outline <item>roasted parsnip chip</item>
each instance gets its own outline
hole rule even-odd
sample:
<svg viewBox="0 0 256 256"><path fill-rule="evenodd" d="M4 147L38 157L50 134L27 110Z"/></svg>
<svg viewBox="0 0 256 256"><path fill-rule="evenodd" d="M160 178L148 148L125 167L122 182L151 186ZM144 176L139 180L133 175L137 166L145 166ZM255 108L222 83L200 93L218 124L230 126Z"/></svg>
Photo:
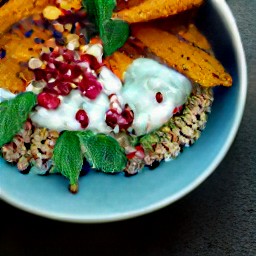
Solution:
<svg viewBox="0 0 256 256"><path fill-rule="evenodd" d="M205 0L182 0L184 1L176 0L146 0L136 6L126 9L121 10L113 15L113 18L118 18L124 20L129 23L134 23L147 21L160 18L166 17L191 9L191 8L200 6Z"/></svg>
<svg viewBox="0 0 256 256"><path fill-rule="evenodd" d="M114 74L120 78L122 80L124 79L124 75L128 67L133 61L133 59L128 56L124 53L118 52L118 51L106 58L106 63L108 67L112 70Z"/></svg>
<svg viewBox="0 0 256 256"><path fill-rule="evenodd" d="M219 85L230 86L232 85L232 79L221 64L215 57L183 40L181 40L176 36L172 34L150 26L137 24L132 26L132 35L138 39L154 54L169 66L175 69L189 78L193 81L200 84L205 87L210 87Z"/></svg>
<svg viewBox="0 0 256 256"><path fill-rule="evenodd" d="M14 0L10 0L0 8L0 35L2 34L7 30L15 23L19 21L24 18L25 18L34 14L41 13L45 6L52 3L54 1L52 0L26 0L20 1Z"/></svg>

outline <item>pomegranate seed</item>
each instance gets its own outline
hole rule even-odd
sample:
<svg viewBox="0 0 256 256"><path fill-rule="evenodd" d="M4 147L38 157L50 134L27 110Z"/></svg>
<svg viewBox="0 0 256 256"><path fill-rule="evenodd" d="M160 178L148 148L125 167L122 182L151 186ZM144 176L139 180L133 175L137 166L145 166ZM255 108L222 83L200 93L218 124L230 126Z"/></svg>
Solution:
<svg viewBox="0 0 256 256"><path fill-rule="evenodd" d="M157 102L160 103L163 101L163 96L161 92L157 92L155 97Z"/></svg>
<svg viewBox="0 0 256 256"><path fill-rule="evenodd" d="M129 153L126 155L127 159L129 159L129 160L134 158L135 157L136 151Z"/></svg>
<svg viewBox="0 0 256 256"><path fill-rule="evenodd" d="M128 108L125 108L122 112L121 114L122 116L126 121L126 125L129 125L129 127L132 123L134 119L134 115L132 111Z"/></svg>
<svg viewBox="0 0 256 256"><path fill-rule="evenodd" d="M114 129L118 122L118 119L120 115L117 111L118 110L112 109L111 109L107 111L106 114L106 122L108 126L109 126L113 129Z"/></svg>
<svg viewBox="0 0 256 256"><path fill-rule="evenodd" d="M74 79L78 77L82 74L82 71L80 67L76 65L71 67L70 66L71 74L71 78Z"/></svg>
<svg viewBox="0 0 256 256"><path fill-rule="evenodd" d="M70 62L74 61L74 51L68 50L67 50L63 52L63 57L65 61L69 61Z"/></svg>
<svg viewBox="0 0 256 256"><path fill-rule="evenodd" d="M98 62L96 57L92 55L88 54L84 54L82 55L81 56L81 60L84 61L88 62L90 66L93 70L97 70L102 67L102 66L103 65Z"/></svg>
<svg viewBox="0 0 256 256"><path fill-rule="evenodd" d="M63 62L57 61L54 62L56 69L60 72L58 73L64 74L68 72L68 71L71 67L71 65Z"/></svg>
<svg viewBox="0 0 256 256"><path fill-rule="evenodd" d="M46 75L45 71L42 69L37 69L35 70L34 71L36 81L37 80L41 80L45 79Z"/></svg>
<svg viewBox="0 0 256 256"><path fill-rule="evenodd" d="M106 121L107 125L114 129L116 125L118 125L120 130L127 130L131 125L133 121L134 117L133 112L127 108L123 110L121 114L120 115L116 109L111 109L106 112Z"/></svg>
<svg viewBox="0 0 256 256"><path fill-rule="evenodd" d="M139 145L135 147L135 151L131 152L132 153L129 153L126 155L127 159L133 159L135 156L140 159L144 159L145 155L144 150L142 146Z"/></svg>
<svg viewBox="0 0 256 256"><path fill-rule="evenodd" d="M54 69L49 67L45 67L47 68L43 70L44 75L43 79L46 81L48 81L52 78L56 78L58 74L58 72L54 67Z"/></svg>
<svg viewBox="0 0 256 256"><path fill-rule="evenodd" d="M72 88L70 84L71 83L65 82L60 82L57 86L60 92L60 95L65 96L66 96L71 92Z"/></svg>
<svg viewBox="0 0 256 256"><path fill-rule="evenodd" d="M47 109L56 109L60 104L60 99L56 96L52 94L45 92L39 93L37 97L38 105L43 107Z"/></svg>
<svg viewBox="0 0 256 256"><path fill-rule="evenodd" d="M136 153L135 154L138 158L143 159L144 159L145 155L144 148L141 146L139 145L135 147L136 149Z"/></svg>
<svg viewBox="0 0 256 256"><path fill-rule="evenodd" d="M90 74L86 74L82 80L78 85L79 88L83 95L87 97L92 100L97 98L97 97L100 93L102 89L102 87L101 85L94 76Z"/></svg>
<svg viewBox="0 0 256 256"><path fill-rule="evenodd" d="M89 122L89 119L87 113L86 114L85 110L81 109L79 110L78 110L75 117L76 119L80 124L83 129L84 129L88 126Z"/></svg>
<svg viewBox="0 0 256 256"><path fill-rule="evenodd" d="M182 111L183 107L184 106L178 106L180 107L175 107L173 111L173 114L176 114Z"/></svg>
<svg viewBox="0 0 256 256"><path fill-rule="evenodd" d="M69 82L65 82L60 80L56 80L55 82L49 83L47 85L44 89L44 91L52 94L66 96L71 92L72 88Z"/></svg>
<svg viewBox="0 0 256 256"><path fill-rule="evenodd" d="M40 58L41 58L41 60L45 61L49 61L50 59L50 54L44 53L43 53Z"/></svg>

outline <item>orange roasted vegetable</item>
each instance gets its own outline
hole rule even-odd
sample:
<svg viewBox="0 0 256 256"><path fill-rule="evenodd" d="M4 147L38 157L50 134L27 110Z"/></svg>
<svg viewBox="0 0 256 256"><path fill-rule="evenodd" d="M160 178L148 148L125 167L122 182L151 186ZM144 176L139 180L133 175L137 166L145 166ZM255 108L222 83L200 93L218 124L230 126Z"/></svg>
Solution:
<svg viewBox="0 0 256 256"><path fill-rule="evenodd" d="M51 0L22 0L24 1L18 0L10 0L0 8L0 35L4 33L15 23L19 21L24 18L25 18L34 14L41 13L44 8L45 7L49 4L53 3L55 1Z"/></svg>
<svg viewBox="0 0 256 256"><path fill-rule="evenodd" d="M121 10L113 15L113 18L118 18L124 20L129 23L134 23L147 21L160 18L166 17L191 9L191 8L200 6L205 0L182 0L184 1L178 0L145 0L139 4L130 8Z"/></svg>
<svg viewBox="0 0 256 256"><path fill-rule="evenodd" d="M116 11L119 11L125 9L130 8L137 5L142 4L140 3L144 2L148 0L117 0L116 3Z"/></svg>
<svg viewBox="0 0 256 256"><path fill-rule="evenodd" d="M152 21L150 24L162 30L166 31L183 38L192 44L198 47L207 51L211 51L211 46L207 39L198 29L194 23L195 15L196 15L196 11L192 10L194 11L188 11L175 15L169 17L164 19L160 19Z"/></svg>
<svg viewBox="0 0 256 256"><path fill-rule="evenodd" d="M124 75L128 67L133 61L133 59L128 56L124 53L119 52L115 52L115 53L105 59L107 65L112 71L112 72L122 80L124 79Z"/></svg>
<svg viewBox="0 0 256 256"><path fill-rule="evenodd" d="M232 85L232 79L218 60L213 56L183 40L181 40L173 34L161 30L145 24L137 24L132 27L132 35L141 41L153 54L157 56L169 66L175 69L179 72L185 75L193 81L200 84L205 87L210 87L219 85L230 86Z"/></svg>
<svg viewBox="0 0 256 256"><path fill-rule="evenodd" d="M38 38L46 40L51 36L50 32L45 30L41 27L33 26L33 32L32 36L27 38L21 30L15 29L3 35L0 39L0 49L4 49L6 52L6 56L2 59L0 59L0 88L4 88L9 90L14 93L18 93L24 91L27 85L34 77L33 72L29 71L26 65L30 58L34 57L38 57L40 53L43 46L42 44L37 44L34 42L34 38Z"/></svg>

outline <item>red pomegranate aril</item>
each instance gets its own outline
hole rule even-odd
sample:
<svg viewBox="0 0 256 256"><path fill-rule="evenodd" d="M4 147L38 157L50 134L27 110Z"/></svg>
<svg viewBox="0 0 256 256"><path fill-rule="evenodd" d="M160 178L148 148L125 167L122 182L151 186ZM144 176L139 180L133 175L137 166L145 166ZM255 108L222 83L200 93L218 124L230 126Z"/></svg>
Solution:
<svg viewBox="0 0 256 256"><path fill-rule="evenodd" d="M120 130L126 130L130 127L132 123L134 118L133 113L132 111L128 109L124 109L120 115L116 109L111 109L106 112L106 121L107 125L114 129L116 125L118 125Z"/></svg>
<svg viewBox="0 0 256 256"><path fill-rule="evenodd" d="M173 111L173 114L176 114L182 111L183 107L184 106L178 106L180 107L175 107Z"/></svg>
<svg viewBox="0 0 256 256"><path fill-rule="evenodd" d="M61 55L60 48L56 47L53 52L50 53L50 57L54 58L54 59L60 56Z"/></svg>
<svg viewBox="0 0 256 256"><path fill-rule="evenodd" d="M161 92L157 92L155 97L157 102L160 103L163 101L163 96Z"/></svg>
<svg viewBox="0 0 256 256"><path fill-rule="evenodd" d="M71 92L72 88L70 83L68 82L63 81L59 79L51 83L47 83L47 85L44 89L45 92L51 93L57 95L66 96Z"/></svg>
<svg viewBox="0 0 256 256"><path fill-rule="evenodd" d="M97 70L102 67L102 64L100 64L95 56L88 54L84 54L82 55L81 56L81 60L84 61L88 62L91 68L95 70Z"/></svg>
<svg viewBox="0 0 256 256"><path fill-rule="evenodd" d="M129 109L127 108L123 110L121 114L124 119L126 120L127 124L129 124L129 126L131 125L134 119L134 115L132 111Z"/></svg>
<svg viewBox="0 0 256 256"><path fill-rule="evenodd" d="M126 154L127 159L129 159L129 160L134 158L136 154L136 151Z"/></svg>
<svg viewBox="0 0 256 256"><path fill-rule="evenodd" d="M67 61L71 62L74 61L74 51L69 50L65 50L67 51L64 51L62 55L63 55L64 60Z"/></svg>
<svg viewBox="0 0 256 256"><path fill-rule="evenodd" d="M117 124L118 120L118 119L120 115L117 111L116 109L111 109L107 111L106 114L106 124L112 128L113 130Z"/></svg>
<svg viewBox="0 0 256 256"><path fill-rule="evenodd" d="M82 94L92 100L96 99L99 94L100 94L101 90L101 88L95 85L92 85L88 87Z"/></svg>
<svg viewBox="0 0 256 256"><path fill-rule="evenodd" d="M81 82L78 85L79 88L83 95L87 97L92 100L96 99L98 95L99 95L102 90L102 86L101 85L94 76L90 74L86 74L83 78Z"/></svg>
<svg viewBox="0 0 256 256"><path fill-rule="evenodd" d="M46 53L43 53L40 57L41 60L44 61L49 61L50 59L50 54Z"/></svg>
<svg viewBox="0 0 256 256"><path fill-rule="evenodd" d="M57 88L59 89L60 93L60 95L65 96L66 96L71 92L72 88L70 84L71 83L65 82L60 82L59 84L58 82Z"/></svg>
<svg viewBox="0 0 256 256"><path fill-rule="evenodd" d="M68 71L71 67L71 66L70 64L58 61L55 61L54 63L56 68L58 71L59 72L62 74L64 74L68 72Z"/></svg>
<svg viewBox="0 0 256 256"><path fill-rule="evenodd" d="M44 78L42 78L46 81L48 81L52 78L56 78L58 74L58 71L55 69L51 69L53 68L46 67L46 69L44 69Z"/></svg>
<svg viewBox="0 0 256 256"><path fill-rule="evenodd" d="M81 109L79 110L78 110L75 117L76 119L80 124L83 129L85 129L89 124L89 119L87 114L85 110Z"/></svg>
<svg viewBox="0 0 256 256"><path fill-rule="evenodd" d="M76 78L80 76L83 72L79 66L75 65L70 67L71 73L71 78L75 79Z"/></svg>
<svg viewBox="0 0 256 256"><path fill-rule="evenodd" d="M131 152L126 155L127 159L133 159L135 156L140 159L143 159L145 156L144 150L142 146L140 145L139 145L135 147L135 151Z"/></svg>
<svg viewBox="0 0 256 256"><path fill-rule="evenodd" d="M43 93L38 94L37 99L39 107L40 106L44 107L44 108L52 110L57 108L60 104L60 100L57 96L46 92L41 92Z"/></svg>
<svg viewBox="0 0 256 256"><path fill-rule="evenodd" d="M145 156L144 148L140 145L139 145L135 147L136 149L136 153L135 154L138 158L143 159Z"/></svg>
<svg viewBox="0 0 256 256"><path fill-rule="evenodd" d="M33 71L35 75L35 78L37 81L42 80L44 80L46 76L45 70L43 69L37 69L33 70Z"/></svg>

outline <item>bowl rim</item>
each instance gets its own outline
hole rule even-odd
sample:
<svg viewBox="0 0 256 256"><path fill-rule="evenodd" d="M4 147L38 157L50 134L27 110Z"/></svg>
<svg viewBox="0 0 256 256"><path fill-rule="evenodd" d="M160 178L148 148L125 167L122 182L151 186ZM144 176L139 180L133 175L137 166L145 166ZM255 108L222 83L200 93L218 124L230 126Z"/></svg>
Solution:
<svg viewBox="0 0 256 256"><path fill-rule="evenodd" d="M244 50L238 28L234 17L231 10L226 1L220 0L211 0L214 7L224 20L227 28L230 33L231 39L234 46L235 56L240 64L238 67L238 77L240 77L240 91L238 99L238 107L233 124L232 128L226 140L226 142L218 153L213 162L191 183L178 192L164 199L140 209L123 213L112 214L105 217L95 217L95 218L79 216L74 217L67 214L58 214L40 210L40 212L36 207L25 205L16 201L16 199L9 196L0 189L0 198L7 203L13 206L30 213L51 219L62 221L80 223L100 223L124 220L147 214L165 207L185 196L201 184L206 178L210 176L224 158L231 146L235 138L241 123L245 106L247 94L247 65Z"/></svg>

